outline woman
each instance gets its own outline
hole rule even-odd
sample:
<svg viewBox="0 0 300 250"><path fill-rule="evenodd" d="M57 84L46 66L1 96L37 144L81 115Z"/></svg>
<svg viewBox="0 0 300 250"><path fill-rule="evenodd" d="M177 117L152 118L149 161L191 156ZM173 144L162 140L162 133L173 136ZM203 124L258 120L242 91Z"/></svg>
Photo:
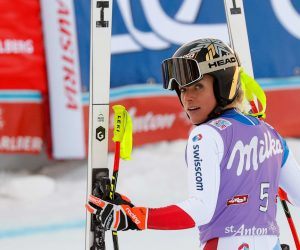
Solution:
<svg viewBox="0 0 300 250"><path fill-rule="evenodd" d="M285 142L277 132L269 125L261 120L243 113L243 93L239 78L240 66L239 60L233 51L221 41L216 39L200 39L181 46L170 59L165 60L162 65L164 88L176 91L180 101L191 122L196 126L191 132L187 143L186 160L188 168L189 188L189 198L181 203L159 208L136 207L118 195L114 201L107 202L93 196L89 198L90 204L86 206L90 212L98 215L103 225L107 230L150 229L173 230L184 229L197 226L199 230L201 249L281 249L278 238L279 230L276 220L276 201L279 184L286 192L293 203L300 205L300 194L297 189L297 183L300 178L300 169Z"/></svg>

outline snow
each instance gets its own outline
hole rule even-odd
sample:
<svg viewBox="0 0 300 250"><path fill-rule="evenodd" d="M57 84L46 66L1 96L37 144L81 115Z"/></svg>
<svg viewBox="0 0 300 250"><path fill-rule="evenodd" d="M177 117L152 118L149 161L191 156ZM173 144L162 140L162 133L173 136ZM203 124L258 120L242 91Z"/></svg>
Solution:
<svg viewBox="0 0 300 250"><path fill-rule="evenodd" d="M50 166L46 166L36 175L26 175L18 173L5 173L0 176L0 250L15 250L19 249L26 250L83 250L85 246L85 201L87 164L69 163L64 162ZM187 196L186 169L184 158L185 140L179 140L171 143L165 142L149 145L134 149L131 161L121 161L117 190L131 198L133 204L154 207L163 206L183 200ZM121 250L154 250L185 249L194 250L199 249L198 236L196 229L176 231L154 231L150 230L139 232L135 231L119 232L119 244ZM289 244L295 249L289 227L279 203L278 214L278 219L281 230L281 242ZM298 231L300 233L300 209L289 206ZM288 143L296 155L296 151L299 147L299 141L289 139ZM113 249L111 241L111 235L107 232L107 249ZM113 160L113 155L109 154L109 165L112 166ZM7 193L8 187L14 190L14 194Z"/></svg>
<svg viewBox="0 0 300 250"><path fill-rule="evenodd" d="M6 175L5 179L0 188L0 195L18 199L23 200L33 200L44 197L54 192L55 188L55 180L47 176L41 175L27 176L21 175L23 176L13 176L13 179Z"/></svg>

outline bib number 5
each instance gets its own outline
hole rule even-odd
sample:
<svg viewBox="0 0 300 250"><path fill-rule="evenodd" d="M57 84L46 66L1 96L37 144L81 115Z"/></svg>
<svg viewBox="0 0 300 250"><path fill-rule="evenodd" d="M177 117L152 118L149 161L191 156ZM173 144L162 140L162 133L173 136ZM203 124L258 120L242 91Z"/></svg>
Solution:
<svg viewBox="0 0 300 250"><path fill-rule="evenodd" d="M269 195L268 190L270 186L270 183L261 183L260 190L260 200L264 201L265 199L265 205L260 205L259 210L263 212L266 212L268 208L268 197Z"/></svg>

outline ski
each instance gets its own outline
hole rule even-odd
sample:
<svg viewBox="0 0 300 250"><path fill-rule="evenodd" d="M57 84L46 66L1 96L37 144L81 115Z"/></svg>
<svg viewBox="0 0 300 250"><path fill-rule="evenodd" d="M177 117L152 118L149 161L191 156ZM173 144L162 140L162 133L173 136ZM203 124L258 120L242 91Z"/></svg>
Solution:
<svg viewBox="0 0 300 250"><path fill-rule="evenodd" d="M88 156L87 192L87 199L90 194L98 195L100 193L104 194L109 193L110 186L109 175L111 171L108 167L107 159L108 157L108 140L109 118L109 102L110 80L111 43L112 15L112 0L91 0L91 28L90 51L90 95L89 118L89 133ZM86 222L86 250L105 250L105 232L100 223L97 221L95 216L87 213Z"/></svg>
<svg viewBox="0 0 300 250"><path fill-rule="evenodd" d="M229 37L231 46L237 54L246 73L251 76L254 76L251 56L246 23L243 2L243 0L224 0L225 9L228 29Z"/></svg>
<svg viewBox="0 0 300 250"><path fill-rule="evenodd" d="M247 28L244 9L243 0L224 0L225 9L230 43L231 46L237 54L237 55L246 74L253 78L254 78L254 74L249 43ZM248 101L251 107L253 113L258 113L259 111L258 107L259 107L258 101L256 96L253 96L253 99Z"/></svg>

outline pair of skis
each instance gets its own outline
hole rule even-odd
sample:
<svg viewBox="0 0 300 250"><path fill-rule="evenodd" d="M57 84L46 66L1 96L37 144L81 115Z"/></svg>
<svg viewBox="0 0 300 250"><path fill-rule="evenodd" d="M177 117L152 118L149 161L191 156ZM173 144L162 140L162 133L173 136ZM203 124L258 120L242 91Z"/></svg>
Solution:
<svg viewBox="0 0 300 250"><path fill-rule="evenodd" d="M245 70L250 76L254 77L250 50L249 45L247 29L245 18L243 3L243 0L224 0L225 9L226 15L229 34L231 45L234 50L239 56L242 64ZM295 244L297 249L300 249L300 243L298 235L288 207L287 203L284 199L280 194L284 191L279 190L279 197L289 224Z"/></svg>

